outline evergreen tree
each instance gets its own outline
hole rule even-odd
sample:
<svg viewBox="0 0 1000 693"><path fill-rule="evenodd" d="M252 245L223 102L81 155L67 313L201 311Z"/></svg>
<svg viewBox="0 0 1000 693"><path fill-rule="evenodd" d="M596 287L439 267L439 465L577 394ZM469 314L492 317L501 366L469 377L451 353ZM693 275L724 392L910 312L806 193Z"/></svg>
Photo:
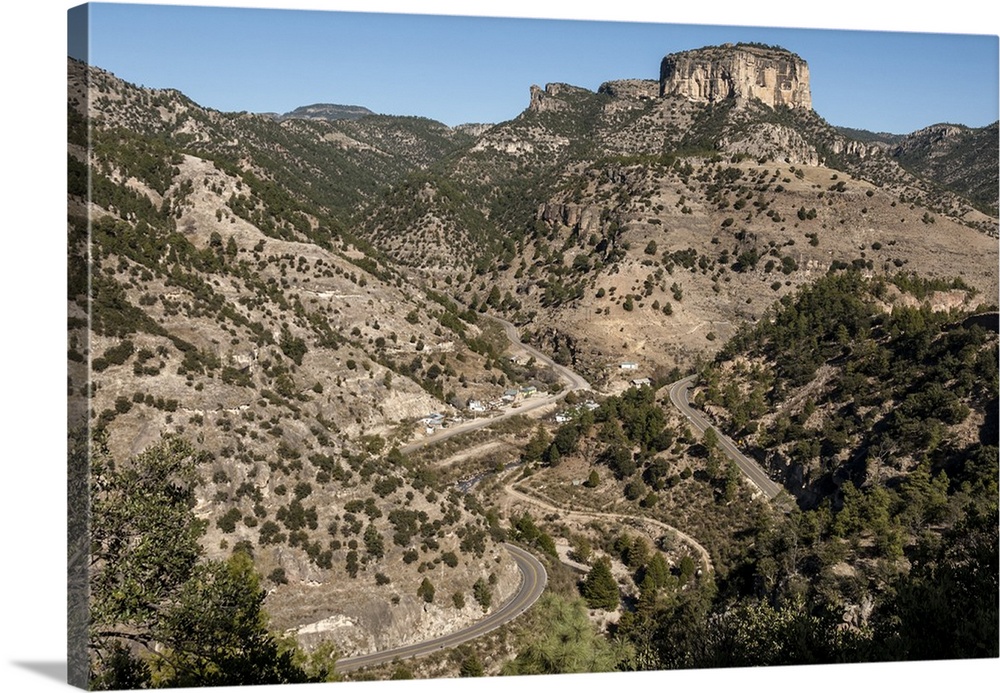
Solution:
<svg viewBox="0 0 1000 693"><path fill-rule="evenodd" d="M609 643L600 636L588 619L584 602L578 599L569 600L548 592L534 608L535 627L531 629L527 644L519 651L516 658L505 665L502 674L509 675L609 672L615 670L619 660L624 659L624 653L617 653Z"/></svg>
<svg viewBox="0 0 1000 693"><path fill-rule="evenodd" d="M417 595L421 597L426 602L431 603L434 599L435 589L430 580L426 577L424 577L417 591Z"/></svg>
<svg viewBox="0 0 1000 693"><path fill-rule="evenodd" d="M535 462L541 460L543 455L549 447L551 439L544 427L539 424L533 437L529 440L524 449L523 454L524 460L528 462Z"/></svg>
<svg viewBox="0 0 1000 693"><path fill-rule="evenodd" d="M601 557L595 562L582 584L580 590L582 595L590 608L609 610L615 609L619 606L620 596L617 584L611 572L610 561L607 557Z"/></svg>
<svg viewBox="0 0 1000 693"><path fill-rule="evenodd" d="M669 583L670 577L670 570L662 554L658 551L654 551L645 567L645 576L651 580L651 585L657 589L662 589Z"/></svg>
<svg viewBox="0 0 1000 693"><path fill-rule="evenodd" d="M472 653L461 662L459 673L460 677L479 677L484 676L485 672L481 661L476 653Z"/></svg>
<svg viewBox="0 0 1000 693"><path fill-rule="evenodd" d="M299 664L297 650L270 634L263 602L265 595L248 553L238 550L226 561L202 561L199 538L205 526L193 515L196 453L188 443L169 437L129 461L115 462L98 440L91 461L92 490L90 612L91 689L99 690L125 688L269 684L301 682L326 678L326 671L310 675Z"/></svg>

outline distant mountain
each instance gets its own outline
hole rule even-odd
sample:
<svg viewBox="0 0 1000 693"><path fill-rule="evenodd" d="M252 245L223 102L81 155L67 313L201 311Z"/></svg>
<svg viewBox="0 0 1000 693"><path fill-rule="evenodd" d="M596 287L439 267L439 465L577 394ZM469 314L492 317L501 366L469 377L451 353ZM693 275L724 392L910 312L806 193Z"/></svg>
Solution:
<svg viewBox="0 0 1000 693"><path fill-rule="evenodd" d="M981 128L972 128L962 125L942 123L927 127L906 135L902 135L841 127L834 128L841 134L856 141L884 147L887 154L907 170L943 190L958 193L967 199L980 211L996 217L998 210L998 180L997 123Z"/></svg>
<svg viewBox="0 0 1000 693"><path fill-rule="evenodd" d="M840 126L836 126L835 129L842 134L853 139L863 142L872 143L880 143L888 145L893 145L899 143L905 136L886 132L874 132L866 130Z"/></svg>
<svg viewBox="0 0 1000 693"><path fill-rule="evenodd" d="M503 313L548 349L596 382L616 376L608 364L639 359L649 369L690 366L698 354L708 355L743 322L756 320L771 303L828 270L851 265L888 276L902 270L964 276L987 300L996 295L996 219L978 209L958 186L948 190L920 171L902 168L885 142L856 140L830 125L812 109L807 67L800 58L780 49L734 45L685 52L664 59L659 80L622 80L605 83L596 91L560 83L531 87L529 105L518 117L488 129L470 146L392 187L356 226L359 234L401 266L431 282L444 283L461 303ZM640 323L642 337L622 338ZM986 175L970 167L966 173L974 180Z"/></svg>
<svg viewBox="0 0 1000 693"><path fill-rule="evenodd" d="M356 120L376 113L365 107L353 105L344 105L320 103L299 107L287 113L272 115L276 120L303 119L332 121L345 120Z"/></svg>
<svg viewBox="0 0 1000 693"><path fill-rule="evenodd" d="M944 189L956 192L968 198L982 211L995 216L998 212L998 168L1000 164L997 147L998 135L998 122L982 128L970 128L962 125L938 124L919 130L904 137L890 151L891 155L908 170L939 185Z"/></svg>

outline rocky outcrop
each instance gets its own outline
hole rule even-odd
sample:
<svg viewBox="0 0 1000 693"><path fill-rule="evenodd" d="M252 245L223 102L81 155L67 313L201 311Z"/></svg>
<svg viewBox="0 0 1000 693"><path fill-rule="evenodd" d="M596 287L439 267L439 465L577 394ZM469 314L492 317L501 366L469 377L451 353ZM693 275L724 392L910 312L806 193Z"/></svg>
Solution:
<svg viewBox="0 0 1000 693"><path fill-rule="evenodd" d="M593 94L589 90L562 83L550 83L545 86L544 90L536 85L530 86L530 100L528 111L537 113L555 111L565 111L572 110L574 104L565 100L566 96L577 94Z"/></svg>
<svg viewBox="0 0 1000 693"><path fill-rule="evenodd" d="M773 109L782 106L807 109L812 108L808 66L804 60L784 49L744 44L726 44L719 46L681 52L666 56L661 63L660 95L679 95L697 102L712 103L728 99L744 100L757 99Z"/></svg>
<svg viewBox="0 0 1000 693"><path fill-rule="evenodd" d="M562 225L570 228L581 236L585 236L599 231L601 222L601 207L597 205L584 205L569 203L559 203L551 202L540 205L537 216L541 220L549 223Z"/></svg>
<svg viewBox="0 0 1000 693"><path fill-rule="evenodd" d="M631 100L656 99L660 94L660 84L655 80L626 79L607 82L600 85L597 93L606 94L613 98Z"/></svg>
<svg viewBox="0 0 1000 693"><path fill-rule="evenodd" d="M756 159L781 160L800 165L815 166L819 164L819 156L815 148L811 145L794 129L772 123L759 123L731 136L726 136L719 140L718 145L719 149L728 153L746 155Z"/></svg>

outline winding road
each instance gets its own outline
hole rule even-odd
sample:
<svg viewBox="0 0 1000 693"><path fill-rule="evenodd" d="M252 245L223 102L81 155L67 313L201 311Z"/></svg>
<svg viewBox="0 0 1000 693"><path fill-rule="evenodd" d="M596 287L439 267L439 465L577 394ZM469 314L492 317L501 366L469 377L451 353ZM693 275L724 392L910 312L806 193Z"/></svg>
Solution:
<svg viewBox="0 0 1000 693"><path fill-rule="evenodd" d="M514 346L523 350L540 362L551 368L566 382L568 387L567 391L584 390L592 389L590 383L581 376L568 368L557 363L550 357L535 348L521 342L517 329L512 323L490 314L489 318L499 323L503 328L507 337Z"/></svg>
<svg viewBox="0 0 1000 693"><path fill-rule="evenodd" d="M392 649L337 660L336 671L344 673L401 659L420 657L447 648L451 648L481 636L515 619L533 605L541 595L547 583L547 575L543 565L527 551L510 544L504 544L506 550L510 553L522 575L520 588L510 599L490 615L465 628L437 638ZM495 417L479 419L454 426L437 434L409 444L399 449L405 454L430 444L438 443L454 436L487 427L514 415L521 414L555 403L571 391L591 389L589 382L580 375L561 365L535 348L521 342L517 329L511 322L492 316L488 316L499 323L513 346L522 350L552 369L565 381L567 387L563 392L534 399Z"/></svg>
<svg viewBox="0 0 1000 693"><path fill-rule="evenodd" d="M446 648L451 648L481 636L515 619L529 609L541 595L547 583L547 574L542 564L528 552L511 544L503 544L520 569L522 579L518 591L501 606L488 616L465 628L434 639L379 652L337 660L335 668L338 673L350 672L364 667L378 665L398 660L424 656Z"/></svg>
<svg viewBox="0 0 1000 693"><path fill-rule="evenodd" d="M756 462L740 452L733 441L717 429L714 429L719 442L719 446L722 450L769 500L774 500L783 491L782 487L770 479L766 473ZM690 407L688 396L690 390L696 378L694 374L673 383L667 387L671 403L689 420L694 428L701 434L712 427L709 421L699 412Z"/></svg>
<svg viewBox="0 0 1000 693"><path fill-rule="evenodd" d="M487 316L501 325L512 346L525 352L534 357L536 361L549 367L566 383L567 387L560 393L532 398L519 404L516 408L511 408L497 416L472 420L442 430L434 434L410 443L400 448L400 452L408 454L428 445L443 441L455 436L488 427L498 422L516 415L523 414L556 403L571 391L591 389L591 385L585 378L566 367L557 363L551 358L535 348L521 342L517 329L513 324L503 319L491 315Z"/></svg>
<svg viewBox="0 0 1000 693"><path fill-rule="evenodd" d="M336 671L343 673L398 660L423 656L470 641L506 624L521 615L537 601L546 586L547 576L543 565L527 551L510 544L504 544L523 576L518 591L493 613L466 628L429 640L388 650L341 659L336 664ZM581 376L533 347L521 342L517 329L511 322L489 315L501 325L512 345L522 350L552 369L565 381L567 388L564 392L532 400L499 416L467 422L401 448L404 453L445 440L453 436L487 427L506 418L555 403L570 391L591 389L589 382ZM699 554L704 570L711 572L713 568L709 552L693 538L674 527L649 518L625 516L608 513L575 511L557 507L539 499L520 492L508 485L505 490L510 495L523 501L584 518L597 518L650 523L672 533ZM741 453L732 440L716 429L720 448L770 501L781 495L782 488L770 479L757 463ZM687 396L697 376L691 375L668 386L669 400L691 423L700 434L713 427L701 413L691 408Z"/></svg>
<svg viewBox="0 0 1000 693"><path fill-rule="evenodd" d="M508 484L503 488L506 494L525 503L532 504L549 511L561 513L565 516L572 516L585 519L600 519L611 520L625 524L634 523L643 523L654 526L673 534L677 539L691 548L699 557L706 573L713 571L713 566L709 552L702 545L689 535L668 524L649 517L591 511L583 511L568 509L518 490L512 484Z"/></svg>

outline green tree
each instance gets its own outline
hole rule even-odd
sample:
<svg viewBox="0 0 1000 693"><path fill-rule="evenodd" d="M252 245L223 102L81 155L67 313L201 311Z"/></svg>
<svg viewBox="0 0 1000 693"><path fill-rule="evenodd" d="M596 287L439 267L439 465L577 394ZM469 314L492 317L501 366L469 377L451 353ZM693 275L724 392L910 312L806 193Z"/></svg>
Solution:
<svg viewBox="0 0 1000 693"><path fill-rule="evenodd" d="M459 673L460 677L480 677L485 675L483 664L476 653L472 653L461 662Z"/></svg>
<svg viewBox="0 0 1000 693"><path fill-rule="evenodd" d="M268 631L268 619L262 607L266 592L261 588L251 560L245 553L238 552L225 562L215 561L199 564L178 594L177 601L166 610L156 638L165 648L165 656L158 660L155 678L165 686L225 686L308 682L310 678L294 661L295 651L286 647Z"/></svg>
<svg viewBox="0 0 1000 693"><path fill-rule="evenodd" d="M539 424L533 436L525 446L523 453L524 461L531 462L535 462L540 460L551 443L551 438L543 426Z"/></svg>
<svg viewBox="0 0 1000 693"><path fill-rule="evenodd" d="M714 428L714 427L709 426L705 431L702 438L702 443L710 453L717 449L719 442L718 434Z"/></svg>
<svg viewBox="0 0 1000 693"><path fill-rule="evenodd" d="M92 662L99 662L114 644L151 646L154 632L158 627L163 606L171 600L191 574L200 554L198 539L203 529L192 513L196 478L194 450L182 440L174 438L166 440L124 463L114 461L99 441L95 446L91 462L91 549L90 602Z"/></svg>
<svg viewBox="0 0 1000 693"><path fill-rule="evenodd" d="M424 601L430 603L434 601L435 589L431 581L426 577L424 577L417 591L417 595L423 599Z"/></svg>
<svg viewBox="0 0 1000 693"><path fill-rule="evenodd" d="M484 612L488 611L492 601L492 591L490 585L482 578L478 578L473 586L473 594L475 599L480 605Z"/></svg>
<svg viewBox="0 0 1000 693"><path fill-rule="evenodd" d="M645 567L645 577L650 579L653 587L657 589L661 589L667 586L670 580L670 572L669 567L661 552L654 551Z"/></svg>
<svg viewBox="0 0 1000 693"><path fill-rule="evenodd" d="M369 524L366 529L363 536L364 543L369 556L375 559L381 559L384 555L384 541L381 534L373 524Z"/></svg>
<svg viewBox="0 0 1000 693"><path fill-rule="evenodd" d="M289 331L287 327L283 327L281 333L281 337L279 345L283 353L291 359L298 365L301 365L303 356L307 353L308 347L303 339L295 336Z"/></svg>
<svg viewBox="0 0 1000 693"><path fill-rule="evenodd" d="M974 509L945 535L937 550L915 564L910 572L896 581L886 603L874 613L874 630L869 657L873 659L918 660L975 658L994 658L998 657L1000 621L1000 563L998 559L998 519L996 499L984 513Z"/></svg>
<svg viewBox="0 0 1000 693"><path fill-rule="evenodd" d="M618 608L620 601L620 595L617 584L611 572L610 560L603 556L596 560L581 585L580 592L590 608L609 610Z"/></svg>
<svg viewBox="0 0 1000 693"><path fill-rule="evenodd" d="M98 440L94 446L91 463L91 526L90 622L91 689L286 683L317 680L296 662L299 655L294 646L280 642L268 630L267 617L262 607L265 594L248 553L239 550L227 561L202 561L199 540L206 524L194 516L197 453L189 444L179 438L167 438L124 463L114 460Z"/></svg>
<svg viewBox="0 0 1000 693"><path fill-rule="evenodd" d="M606 672L614 671L618 662L624 658L597 631L588 619L585 603L579 599L570 600L552 593L546 593L533 610L533 626L527 641L514 659L506 663L502 671L503 675L515 675Z"/></svg>

